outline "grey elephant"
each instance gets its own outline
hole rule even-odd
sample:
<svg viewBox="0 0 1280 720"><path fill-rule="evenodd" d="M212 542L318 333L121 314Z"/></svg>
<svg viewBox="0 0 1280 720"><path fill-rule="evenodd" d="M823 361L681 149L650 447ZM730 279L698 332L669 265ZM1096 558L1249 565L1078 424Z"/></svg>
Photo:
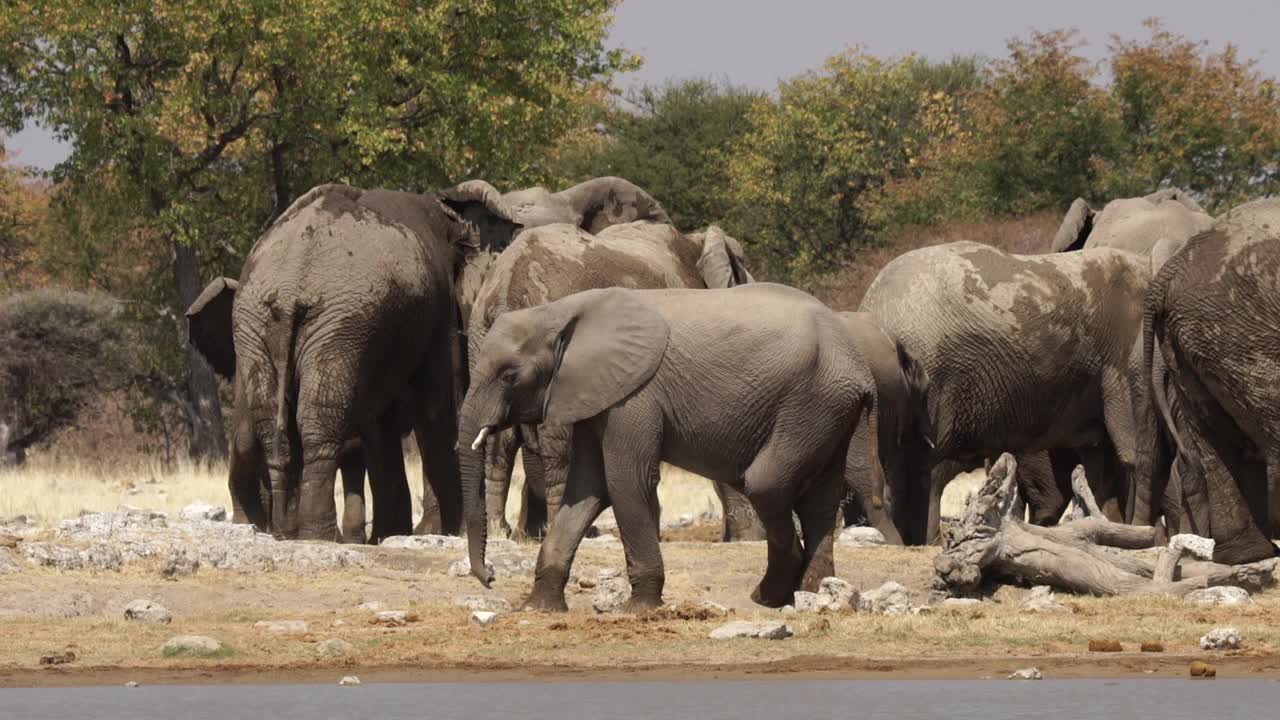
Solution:
<svg viewBox="0 0 1280 720"><path fill-rule="evenodd" d="M1211 231L1196 236L1163 265L1152 281L1145 308L1143 370L1150 378L1157 356L1166 363L1168 384L1151 386L1155 396L1165 389L1170 397L1158 402L1165 427L1173 439L1175 499L1182 508L1165 506L1165 521L1188 522L1187 531L1215 539L1214 561L1233 565L1271 557L1277 552L1271 538L1275 530L1280 491L1280 379L1274 360L1280 353L1280 330L1274 322L1280 311L1280 199L1250 202L1227 213ZM1136 504L1139 516L1154 516L1162 496L1158 438L1149 433L1143 440L1145 479Z"/></svg>
<svg viewBox="0 0 1280 720"><path fill-rule="evenodd" d="M910 482L892 501L906 503L909 543L936 542L942 489L955 473L938 471L944 460L972 465L1005 452L1036 452L1064 448L1096 453L1110 439L1124 473L1098 473L1090 479L1100 504L1112 519L1122 519L1126 491L1113 481L1131 477L1136 454L1134 388L1138 359L1133 352L1141 330L1142 302L1150 279L1147 262L1132 253L1106 248L1036 256L1012 255L980 243L958 242L908 252L887 264L869 288L860 306L900 345L904 374L910 386L913 439L904 450Z"/></svg>
<svg viewBox="0 0 1280 720"><path fill-rule="evenodd" d="M324 184L304 194L274 222L250 252L238 281L216 279L187 311L192 341L221 375L235 379L230 480L234 517L286 537L333 540L337 530L333 498L335 471L341 466L347 501L343 519L343 538L364 539L363 477L367 466L375 504L373 541L414 530L400 438L411 426L421 452L424 470L424 517L419 531L458 533L461 522L460 485L455 452L456 410L463 391L463 347L458 331L459 301L457 291L474 260L486 249L474 228L434 196Z"/></svg>
<svg viewBox="0 0 1280 720"><path fill-rule="evenodd" d="M460 419L463 494L472 574L488 586L493 574L485 564L487 521L482 487L483 457L479 450L486 436L517 423L572 425L570 473L564 503L540 549L533 588L525 607L563 611L565 586L575 550L599 513L612 504L619 524L632 591L630 610L660 605L664 581L656 501L659 464L663 461L743 490L767 531L768 566L752 597L765 606L789 604L795 590L815 588L820 579L834 572L831 548L847 446L865 403L873 402L873 380L836 315L811 296L783 285L755 283L724 290L586 290L548 304L499 315L482 344ZM798 537L792 512L799 515L803 538Z"/></svg>
<svg viewBox="0 0 1280 720"><path fill-rule="evenodd" d="M1058 252L1097 247L1112 247L1148 256L1162 239L1166 241L1162 257L1167 258L1193 236L1212 227L1214 221L1185 190L1174 188L1167 188L1142 197L1116 199L1107 203L1101 211L1094 211L1083 198L1077 198L1070 207L1053 240L1052 251Z"/></svg>
<svg viewBox="0 0 1280 720"><path fill-rule="evenodd" d="M504 313L544 304L584 290L612 287L639 289L676 288L728 288L751 281L739 242L714 226L701 233L685 235L668 223L639 221L606 227L594 235L575 225L553 224L522 232L494 264L478 297L467 333L473 369L477 353L495 320ZM486 465L486 493L488 513L499 532L510 532L504 513L516 449L522 445L526 480L520 534L539 535L544 524L557 515L567 483L570 427L547 425L509 428L489 438ZM725 510L724 539L764 539L747 500L733 489L714 484Z"/></svg>

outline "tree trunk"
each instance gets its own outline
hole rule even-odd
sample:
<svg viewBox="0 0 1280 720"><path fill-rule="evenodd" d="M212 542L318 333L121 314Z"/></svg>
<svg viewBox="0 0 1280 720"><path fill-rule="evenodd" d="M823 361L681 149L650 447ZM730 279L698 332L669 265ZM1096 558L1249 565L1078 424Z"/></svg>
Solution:
<svg viewBox="0 0 1280 720"><path fill-rule="evenodd" d="M188 340L185 322L181 322L179 332L181 345L188 361L188 370L183 393L193 412L187 413L190 426L190 454L192 459L206 463L226 461L228 454L228 446L223 424L218 384L213 370ZM202 289L195 249L174 239L170 240L179 314L183 313L198 296Z"/></svg>

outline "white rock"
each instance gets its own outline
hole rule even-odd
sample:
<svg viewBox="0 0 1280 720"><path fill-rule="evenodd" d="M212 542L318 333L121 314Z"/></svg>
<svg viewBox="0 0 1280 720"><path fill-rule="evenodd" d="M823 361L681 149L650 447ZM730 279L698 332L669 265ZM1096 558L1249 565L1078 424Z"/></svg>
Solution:
<svg viewBox="0 0 1280 720"><path fill-rule="evenodd" d="M856 547L865 547L883 545L887 542L882 533L873 527L851 526L841 531L836 540L837 544Z"/></svg>
<svg viewBox="0 0 1280 720"><path fill-rule="evenodd" d="M343 676L338 683L341 686L359 686L361 683L357 676Z"/></svg>
<svg viewBox="0 0 1280 720"><path fill-rule="evenodd" d="M725 616L729 615L731 611L728 607L710 600L705 600L700 603L700 606L712 611L721 616Z"/></svg>
<svg viewBox="0 0 1280 720"><path fill-rule="evenodd" d="M1236 606L1250 604L1252 601L1248 592L1241 588L1230 586L1216 586L1192 591L1183 597L1185 602L1206 606L1215 605Z"/></svg>
<svg viewBox="0 0 1280 720"><path fill-rule="evenodd" d="M593 538L584 538L581 543L581 547L591 548L594 547L621 547L621 541L615 535L609 534L602 534Z"/></svg>
<svg viewBox="0 0 1280 720"><path fill-rule="evenodd" d="M454 605L476 611L501 612L507 612L511 610L510 603L506 600L500 597L469 595L455 597L453 601Z"/></svg>
<svg viewBox="0 0 1280 720"><path fill-rule="evenodd" d="M743 638L753 638L775 640L784 639L793 635L791 628L786 623L767 621L761 622L739 621L733 621L711 631L709 638L719 640Z"/></svg>
<svg viewBox="0 0 1280 720"><path fill-rule="evenodd" d="M490 625L496 621L498 614L494 612L477 610L472 612L470 619L473 624L484 626Z"/></svg>
<svg viewBox="0 0 1280 720"><path fill-rule="evenodd" d="M1192 534L1178 534L1170 538L1169 545L1170 549L1181 550L1187 552L1202 560L1208 561L1212 560L1216 540Z"/></svg>
<svg viewBox="0 0 1280 720"><path fill-rule="evenodd" d="M797 615L799 612L794 605L786 605L778 609L783 615Z"/></svg>
<svg viewBox="0 0 1280 720"><path fill-rule="evenodd" d="M354 647L350 642L340 639L327 639L316 644L315 649L316 654L323 657L330 657L344 655L350 653Z"/></svg>
<svg viewBox="0 0 1280 720"><path fill-rule="evenodd" d="M308 632L308 623L301 620L277 620L273 621L257 621L254 626L258 630L274 634L282 634L293 635L304 634Z"/></svg>
<svg viewBox="0 0 1280 720"><path fill-rule="evenodd" d="M383 603L379 601L369 601L358 605L356 609L374 612L381 611L385 607Z"/></svg>
<svg viewBox="0 0 1280 720"><path fill-rule="evenodd" d="M202 502L195 502L185 507L179 512L179 516L185 520L201 520L219 522L227 520L227 512L224 507Z"/></svg>
<svg viewBox="0 0 1280 720"><path fill-rule="evenodd" d="M167 656L205 656L217 653L223 649L220 642L207 636L191 635L181 635L172 637L164 643L161 648L162 653Z"/></svg>
<svg viewBox="0 0 1280 720"><path fill-rule="evenodd" d="M819 596L817 593L802 591L795 591L794 596L793 608L798 612L817 612L820 608L825 606L825 603L820 606L819 601Z"/></svg>
<svg viewBox="0 0 1280 720"><path fill-rule="evenodd" d="M161 554L161 573L165 578L187 577L195 574L201 564L197 555L186 547L181 545L177 545L168 549L168 551Z"/></svg>
<svg viewBox="0 0 1280 720"><path fill-rule="evenodd" d="M620 577L621 575L620 571L615 568L605 568L599 570L597 573L597 581L602 581L614 578Z"/></svg>
<svg viewBox="0 0 1280 720"><path fill-rule="evenodd" d="M1230 627L1214 629L1200 639L1200 646L1202 650L1232 650L1241 648L1242 639L1238 630Z"/></svg>
<svg viewBox="0 0 1280 720"><path fill-rule="evenodd" d="M139 683L136 681L129 681L125 683L125 687L130 688L135 688L139 687Z"/></svg>
<svg viewBox="0 0 1280 720"><path fill-rule="evenodd" d="M1009 679L1016 680L1042 680L1042 673L1038 668L1032 667L1020 669L1008 676Z"/></svg>
<svg viewBox="0 0 1280 720"><path fill-rule="evenodd" d="M856 608L859 593L851 584L837 577L827 577L820 580L819 591L819 602L821 606L833 611L848 608Z"/></svg>
<svg viewBox="0 0 1280 720"><path fill-rule="evenodd" d="M889 615L907 614L911 612L911 599L910 592L902 585L894 581L889 581L875 589L861 593L857 603L857 611Z"/></svg>
<svg viewBox="0 0 1280 720"><path fill-rule="evenodd" d="M1020 607L1023 612L1047 613L1070 613L1071 609L1057 602L1056 598L1050 586L1043 585L1033 587L1024 597Z"/></svg>
<svg viewBox="0 0 1280 720"><path fill-rule="evenodd" d="M172 620L172 613L158 603L145 599L138 599L131 602L124 610L124 616L126 620L131 620L157 624L169 624Z"/></svg>
<svg viewBox="0 0 1280 720"><path fill-rule="evenodd" d="M597 613L618 612L630 597L630 582L625 578L615 574L598 582L594 591L592 605Z"/></svg>
<svg viewBox="0 0 1280 720"><path fill-rule="evenodd" d="M943 600L940 605L946 608L963 608L979 606L981 601L974 598L957 598L951 597Z"/></svg>
<svg viewBox="0 0 1280 720"><path fill-rule="evenodd" d="M420 535L416 536L394 536L383 539L379 547L390 548L419 549L464 549L468 546L466 539L461 537L437 535Z"/></svg>
<svg viewBox="0 0 1280 720"><path fill-rule="evenodd" d="M389 611L380 611L376 613L375 619L377 623L393 626L402 626L408 624L408 615L407 611L397 610L391 610Z"/></svg>

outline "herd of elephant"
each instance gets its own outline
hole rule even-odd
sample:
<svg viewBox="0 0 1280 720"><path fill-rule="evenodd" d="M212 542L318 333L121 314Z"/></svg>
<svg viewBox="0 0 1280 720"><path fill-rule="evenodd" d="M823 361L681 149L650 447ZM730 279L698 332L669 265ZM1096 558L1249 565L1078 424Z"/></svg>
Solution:
<svg viewBox="0 0 1280 720"><path fill-rule="evenodd" d="M833 538L842 519L862 518L894 543L936 543L942 491L949 479L1009 451L1019 456L1019 483L1033 523L1055 523L1068 505L1071 469L1082 463L1099 504L1112 519L1212 537L1218 562L1241 563L1272 556L1280 513L1280 200L1255 200L1214 219L1177 188L1109 203L1099 212L1076 200L1046 254L1017 256L977 242L948 243L903 253L882 269L855 312L836 312L801 290L752 280L740 244L717 227L682 233L652 195L622 178L605 176L556 192L536 188L503 194L478 179L429 195L324 184L304 194L273 223L249 253L238 280L219 278L187 310L192 342L216 371L234 383L230 477L234 519L287 538L372 542L413 532L467 534L471 572L488 587L494 577L484 558L489 530L543 536L528 608L562 610L573 555L603 509L613 507L624 546L633 610L660 605L664 581L656 490L663 461L712 479L725 509L724 539L766 539L767 570L751 597L776 608L834 573ZM423 518L415 529L401 439L412 430L423 461ZM526 478L522 517L513 530L504 515L514 456L521 447ZM365 473L372 492L372 534L366 537ZM344 482L341 520L334 502L337 472Z"/></svg>

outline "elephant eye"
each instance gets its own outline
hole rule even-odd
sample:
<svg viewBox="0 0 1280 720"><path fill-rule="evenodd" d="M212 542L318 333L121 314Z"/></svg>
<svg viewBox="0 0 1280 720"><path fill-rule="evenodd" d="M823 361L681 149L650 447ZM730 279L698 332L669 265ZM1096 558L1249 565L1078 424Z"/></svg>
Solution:
<svg viewBox="0 0 1280 720"><path fill-rule="evenodd" d="M517 370L511 366L501 371L499 376L502 382L508 385L513 385L517 378Z"/></svg>

